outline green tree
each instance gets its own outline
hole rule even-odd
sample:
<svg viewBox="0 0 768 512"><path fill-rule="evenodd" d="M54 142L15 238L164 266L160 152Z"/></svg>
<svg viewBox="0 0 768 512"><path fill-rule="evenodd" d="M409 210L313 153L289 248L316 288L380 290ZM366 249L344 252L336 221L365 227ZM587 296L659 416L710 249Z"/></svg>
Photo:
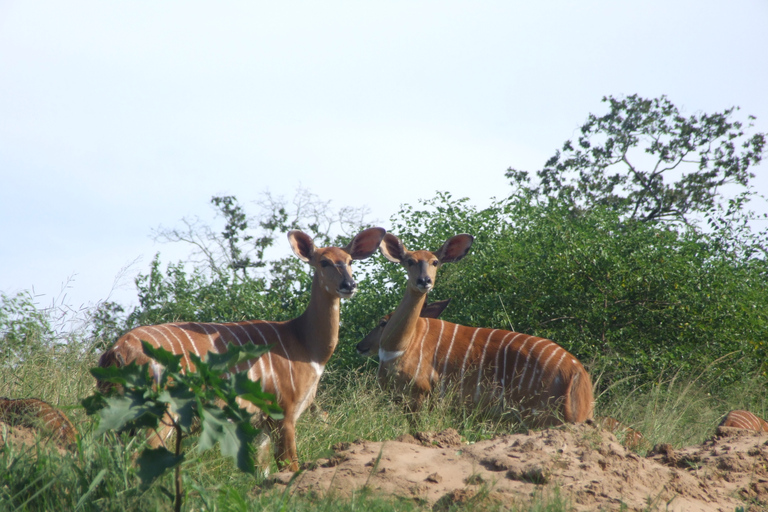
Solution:
<svg viewBox="0 0 768 512"><path fill-rule="evenodd" d="M604 97L611 110L601 117L590 114L576 142L569 140L546 163L543 169L536 172L539 183L532 187L529 172L510 168L506 173L512 184L547 200L567 201L574 207L585 209L600 205L616 208L629 218L644 221L672 221L690 223L697 214L709 212L723 199L724 188L730 185L739 192L725 211L732 214L739 211L745 200L756 193L748 185L754 174L750 169L762 161L766 133L747 134L755 117L748 116L749 124L733 119L736 107L712 114L701 113L686 117L664 96L652 100L632 95L622 98Z"/></svg>

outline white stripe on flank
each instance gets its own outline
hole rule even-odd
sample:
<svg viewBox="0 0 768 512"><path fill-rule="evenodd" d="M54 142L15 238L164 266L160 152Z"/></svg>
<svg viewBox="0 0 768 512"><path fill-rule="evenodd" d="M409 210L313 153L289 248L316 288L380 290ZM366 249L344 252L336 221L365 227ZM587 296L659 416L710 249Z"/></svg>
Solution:
<svg viewBox="0 0 768 512"><path fill-rule="evenodd" d="M434 380L436 374L437 360L438 356L439 348L442 338L445 322L441 320L437 319L440 323L440 331L437 338L437 342L434 349L433 359L432 366L432 374L430 378L432 380Z"/></svg>
<svg viewBox="0 0 768 512"><path fill-rule="evenodd" d="M191 325L198 326L201 328L206 335L208 339L211 351L215 353L222 353L226 349L226 345L221 349L215 345L217 340L221 341L217 338L215 338L211 335L218 333L217 329L209 324L201 323L191 323ZM213 333L209 332L208 328L210 326L214 329Z"/></svg>
<svg viewBox="0 0 768 512"><path fill-rule="evenodd" d="M272 380L276 395L279 395L280 393L279 381L276 368L274 366L273 361L271 355L271 351L267 351L267 356L270 368ZM265 346L270 344L265 336L257 326L262 324L253 323L251 324L255 331L259 334L263 341ZM262 378L266 378L265 374Z"/></svg>
<svg viewBox="0 0 768 512"><path fill-rule="evenodd" d="M147 327L156 330L165 339L170 347L170 351L175 355L182 355L187 364L187 368L191 368L191 361L184 348L182 344L179 340L176 340L179 346L179 350L177 352L172 339L163 331L166 330L171 331L167 325L160 325L158 326L149 326ZM162 326L163 330L160 329Z"/></svg>
<svg viewBox="0 0 768 512"><path fill-rule="evenodd" d="M380 363L384 363L400 357L404 354L404 351L386 351L380 348L378 353L379 357Z"/></svg>
<svg viewBox="0 0 768 512"><path fill-rule="evenodd" d="M270 322L266 322L274 331L277 337L277 340L285 355L285 357L288 362L289 369L289 373L291 381L292 390L295 392L296 388L295 388L292 364L292 361L288 353L286 348L283 343L279 332L275 325Z"/></svg>
<svg viewBox="0 0 768 512"><path fill-rule="evenodd" d="M545 378L547 365L552 358L558 353L559 346L553 343L552 344L555 348L550 355L544 362L541 366L541 370L540 381L544 381ZM561 361L565 354L563 350L563 352L560 359ZM529 385L529 389L532 387L532 381ZM542 350L542 355L544 353Z"/></svg>
<svg viewBox="0 0 768 512"><path fill-rule="evenodd" d="M189 357L188 350L184 349L183 340L177 335L176 331L180 330L177 325L173 324L165 324L167 330L170 335L174 337L178 342L187 360L188 364L191 364L191 360ZM197 353L197 350L193 342L193 348L196 354L200 357ZM191 368L191 365L188 367Z"/></svg>
<svg viewBox="0 0 768 512"><path fill-rule="evenodd" d="M520 355L525 347L528 343L534 337L530 336L524 341L521 347L518 348L516 352L515 362L512 368L512 378L510 378L509 383L510 387L513 388L515 383L513 383L515 375L518 371L518 363ZM506 377L506 352L505 354L505 379ZM511 342L507 347L511 346Z"/></svg>
<svg viewBox="0 0 768 512"><path fill-rule="evenodd" d="M448 350L445 357L445 362L444 362L442 374L445 375L447 372L447 368L450 356L455 339L456 335L459 325L455 324L454 330ZM445 384L447 379L443 379L441 385L441 394L444 394L445 389Z"/></svg>
<svg viewBox="0 0 768 512"><path fill-rule="evenodd" d="M542 342L547 341L544 339L539 339L532 347L529 351L525 361L524 370L521 377L518 387L518 391L520 391L528 368L528 362L529 364L531 354L533 353L536 347Z"/></svg>
<svg viewBox="0 0 768 512"><path fill-rule="evenodd" d="M253 364L253 360L249 360L247 363L248 367L250 367L248 373L250 380L255 381L259 379L266 379L266 374L263 359L263 357L259 357L256 361L259 363L260 373L257 373L255 365ZM251 344L255 345L254 341L250 334L249 330L245 326L241 324L237 324L240 329L245 333L248 339ZM253 327L254 324L248 324L248 327Z"/></svg>
<svg viewBox="0 0 768 512"><path fill-rule="evenodd" d="M424 320L425 328L423 336L421 338L420 343L419 356L416 370L413 376L412 381L414 381L418 378L422 363L423 353L424 341L429 331L429 319L425 318Z"/></svg>
<svg viewBox="0 0 768 512"><path fill-rule="evenodd" d="M229 326L233 324L221 324L221 328L226 330L229 334L230 340L234 340L238 346L243 346L244 342L240 338ZM237 364L234 368L235 373L241 372L247 368L247 360ZM242 364L243 368L241 370L240 368Z"/></svg>
<svg viewBox="0 0 768 512"><path fill-rule="evenodd" d="M193 339L187 329L184 329L178 326L178 324L170 324L171 327L174 327L184 334L189 341L191 346L198 358L202 357L200 352L198 349L196 341Z"/></svg>
<svg viewBox="0 0 768 512"><path fill-rule="evenodd" d="M488 345L493 335L499 329L493 329L489 334L487 338L482 352L480 361L478 367L478 376L476 385L475 396L475 401L479 400L480 395L480 391L481 379L484 373L483 370L483 365Z"/></svg>
<svg viewBox="0 0 768 512"><path fill-rule="evenodd" d="M465 355L462 364L460 372L460 397L464 396L463 392L464 386L464 376L466 364L470 354L475 338L480 330L480 328L475 328L475 331L465 352Z"/></svg>

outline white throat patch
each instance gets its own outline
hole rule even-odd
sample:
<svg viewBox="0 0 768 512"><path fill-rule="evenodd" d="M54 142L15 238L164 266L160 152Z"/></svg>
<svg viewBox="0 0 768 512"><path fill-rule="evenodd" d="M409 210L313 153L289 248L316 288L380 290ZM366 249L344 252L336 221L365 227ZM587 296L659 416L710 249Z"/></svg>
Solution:
<svg viewBox="0 0 768 512"><path fill-rule="evenodd" d="M404 351L386 351L380 348L378 354L380 362L383 363L401 357L404 353Z"/></svg>

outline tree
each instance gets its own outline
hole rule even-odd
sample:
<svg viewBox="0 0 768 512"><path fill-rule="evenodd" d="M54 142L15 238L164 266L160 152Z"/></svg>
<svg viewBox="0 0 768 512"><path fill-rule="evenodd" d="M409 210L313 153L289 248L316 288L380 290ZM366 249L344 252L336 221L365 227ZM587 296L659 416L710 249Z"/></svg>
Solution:
<svg viewBox="0 0 768 512"><path fill-rule="evenodd" d="M642 221L669 221L690 224L697 213L709 212L719 204L724 186L733 185L742 190L725 210L729 215L739 211L747 199L756 193L749 188L749 180L755 176L749 169L762 161L766 133L747 134L745 129L753 127L754 117L749 116L749 125L731 119L738 107L734 107L714 114L701 113L686 117L664 96L650 100L632 95L624 98L604 97L603 102L609 103L610 112L602 116L590 114L575 145L570 139L536 174L540 180L537 186L530 186L529 172L510 168L506 173L512 184L537 196L556 197L582 209L598 205L606 205L617 209L630 218Z"/></svg>

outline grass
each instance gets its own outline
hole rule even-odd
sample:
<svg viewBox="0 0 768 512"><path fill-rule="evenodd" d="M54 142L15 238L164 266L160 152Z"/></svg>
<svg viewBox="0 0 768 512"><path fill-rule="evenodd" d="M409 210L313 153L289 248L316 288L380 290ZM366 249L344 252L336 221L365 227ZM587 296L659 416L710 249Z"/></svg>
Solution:
<svg viewBox="0 0 768 512"><path fill-rule="evenodd" d="M33 351L21 362L0 361L0 396L41 398L62 408L79 428L82 439L74 453L59 451L41 441L36 447L7 446L0 449L0 510L20 511L47 510L172 510L170 475L141 494L133 462L141 437L93 436L94 424L79 407L79 400L92 392L94 382L87 370L97 363L87 341ZM453 401L435 396L428 399L424 412L410 419L390 393L380 390L370 366L346 371L331 368L321 383L316 402L327 415L307 411L297 425L298 452L302 462L329 456L333 444L364 439L374 441L390 440L413 430L439 431L452 426L470 443L498 435L524 430L523 426L451 405ZM650 445L663 441L678 447L698 443L711 436L720 418L731 409L746 408L768 417L768 393L759 378L745 378L742 382L727 389L718 388L718 375L705 368L695 378L674 374L640 386L627 382L614 384L598 397L597 414L613 416L644 433ZM193 450L183 468L187 495L184 510L233 511L257 510L291 510L394 511L427 510L423 504L362 493L345 500L301 496L276 488L258 491L264 480L238 472L233 465L214 450L198 457ZM524 503L498 503L490 492L466 501L444 501L440 510L522 510L565 511L571 508L567 499L557 493L537 495Z"/></svg>

